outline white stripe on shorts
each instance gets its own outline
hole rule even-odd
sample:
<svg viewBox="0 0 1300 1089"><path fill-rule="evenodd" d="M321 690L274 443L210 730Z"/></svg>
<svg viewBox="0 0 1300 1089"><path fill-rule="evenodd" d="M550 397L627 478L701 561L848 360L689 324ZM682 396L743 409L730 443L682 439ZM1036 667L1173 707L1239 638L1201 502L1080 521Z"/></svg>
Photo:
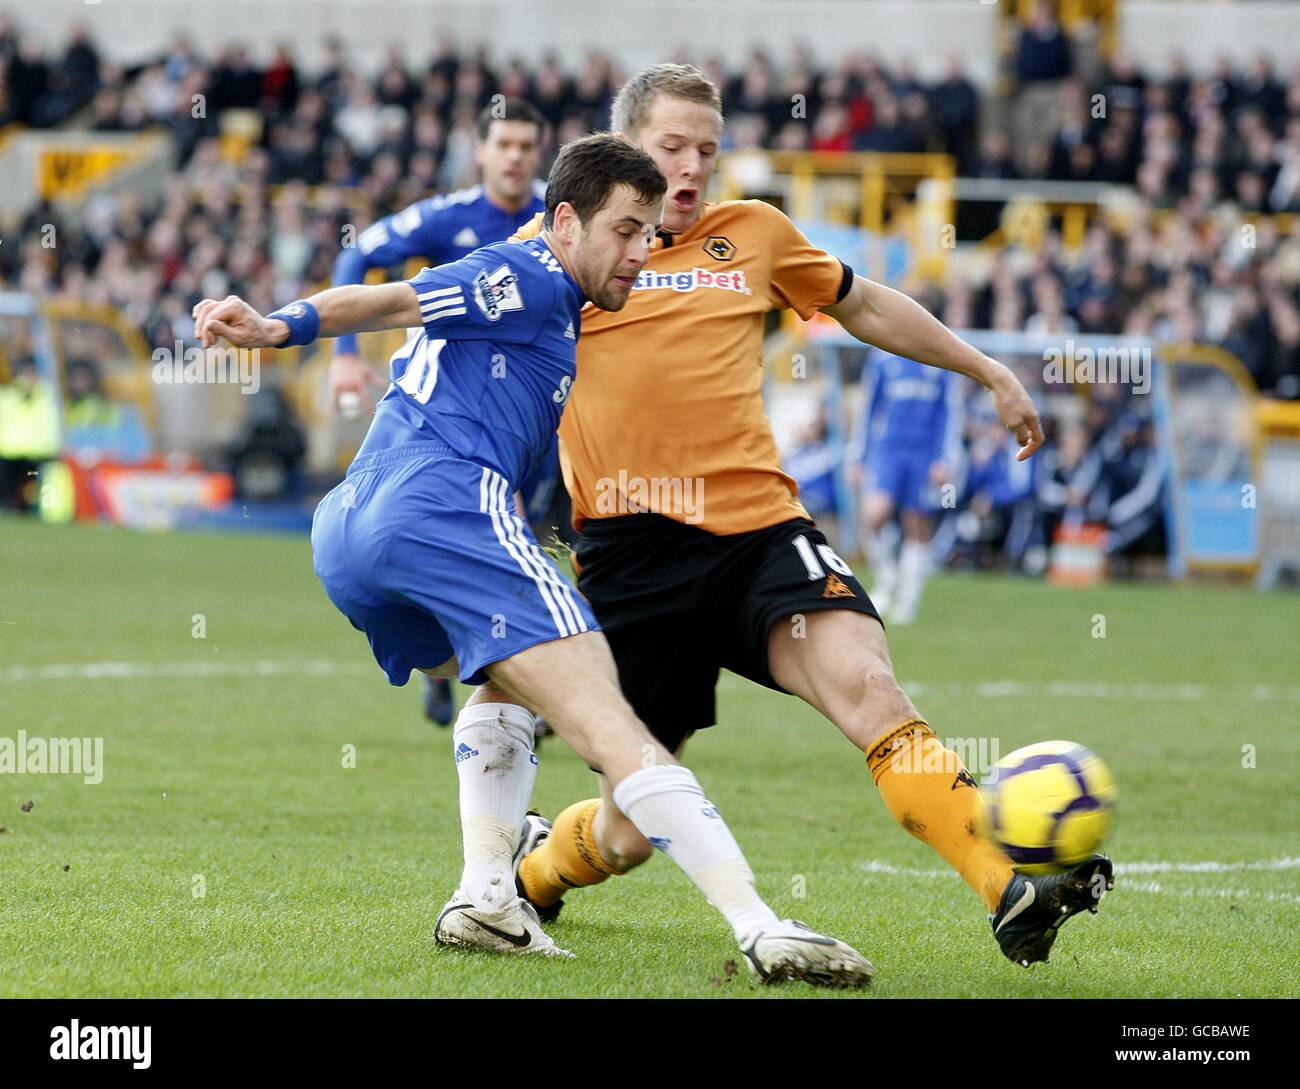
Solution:
<svg viewBox="0 0 1300 1089"><path fill-rule="evenodd" d="M500 478L487 467L483 467L480 486L480 510L490 515L495 533L499 542L524 573L534 581L559 634L565 636L576 634L569 626L566 616L558 607L551 593L549 584L532 570L508 534L501 512L498 508L496 481Z"/></svg>
<svg viewBox="0 0 1300 1089"><path fill-rule="evenodd" d="M508 481L494 473L498 482L497 487L504 521L510 529L510 535L526 558L532 563L534 570L550 584L567 619L574 628L573 634L589 630L582 613L574 599L571 584L567 582L537 545L529 543L523 522L514 512Z"/></svg>

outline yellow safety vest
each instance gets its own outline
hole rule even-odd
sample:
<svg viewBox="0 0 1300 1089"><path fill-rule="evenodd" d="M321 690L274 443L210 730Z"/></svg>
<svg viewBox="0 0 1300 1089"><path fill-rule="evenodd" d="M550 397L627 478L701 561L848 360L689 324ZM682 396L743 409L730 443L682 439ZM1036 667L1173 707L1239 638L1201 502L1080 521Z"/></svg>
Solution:
<svg viewBox="0 0 1300 1089"><path fill-rule="evenodd" d="M58 405L53 392L44 385L39 385L26 397L13 384L0 388L0 458L40 460L57 457L61 448L61 431Z"/></svg>

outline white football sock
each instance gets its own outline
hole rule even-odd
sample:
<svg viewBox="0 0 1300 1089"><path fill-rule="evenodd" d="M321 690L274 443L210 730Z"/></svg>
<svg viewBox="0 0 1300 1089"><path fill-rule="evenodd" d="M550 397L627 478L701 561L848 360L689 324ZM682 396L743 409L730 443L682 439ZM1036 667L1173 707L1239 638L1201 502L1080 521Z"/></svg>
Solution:
<svg viewBox="0 0 1300 1089"><path fill-rule="evenodd" d="M778 919L757 893L753 875L728 827L706 796L692 772L683 766L667 765L645 768L632 773L613 789L615 804L655 846L663 851L681 868L729 922L738 940Z"/></svg>
<svg viewBox="0 0 1300 1089"><path fill-rule="evenodd" d="M511 903L516 895L513 873L513 856L536 777L537 761L533 751L535 717L522 706L500 703L480 703L462 708L451 735L457 768L464 854L464 868L459 890L480 910L495 911Z"/></svg>
<svg viewBox="0 0 1300 1089"><path fill-rule="evenodd" d="M898 545L898 530L892 522L887 522L871 540L869 558L869 564L873 579L870 594L872 601L882 613L887 608L896 588L898 573L898 565L896 553Z"/></svg>
<svg viewBox="0 0 1300 1089"><path fill-rule="evenodd" d="M930 543L905 539L901 549L898 572L899 576L899 587L896 605L896 612L907 619L914 616L919 604L929 569Z"/></svg>

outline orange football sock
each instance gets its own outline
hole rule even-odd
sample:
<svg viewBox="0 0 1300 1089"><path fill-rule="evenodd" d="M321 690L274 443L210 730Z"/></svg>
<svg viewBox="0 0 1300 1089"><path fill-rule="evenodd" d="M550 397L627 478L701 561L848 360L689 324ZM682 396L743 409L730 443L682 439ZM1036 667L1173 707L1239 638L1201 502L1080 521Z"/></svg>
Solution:
<svg viewBox="0 0 1300 1089"><path fill-rule="evenodd" d="M995 911L1004 888L1013 876L1012 863L997 847L980 837L976 830L979 799L976 785L957 753L944 747L927 723L919 719L903 723L873 745L867 753L867 764L889 811L904 829L936 850L980 896L990 912Z"/></svg>
<svg viewBox="0 0 1300 1089"><path fill-rule="evenodd" d="M598 884L615 872L603 859L595 841L594 820L601 803L599 798L572 804L557 816L548 837L541 845L522 860L519 873L527 898L537 906L549 906L559 901L569 889Z"/></svg>

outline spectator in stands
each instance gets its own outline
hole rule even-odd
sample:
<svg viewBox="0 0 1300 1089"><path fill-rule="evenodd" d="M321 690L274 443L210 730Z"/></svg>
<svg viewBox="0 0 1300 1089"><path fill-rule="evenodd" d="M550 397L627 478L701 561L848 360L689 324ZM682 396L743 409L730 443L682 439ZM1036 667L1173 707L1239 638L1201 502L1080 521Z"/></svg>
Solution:
<svg viewBox="0 0 1300 1089"><path fill-rule="evenodd" d="M100 62L98 52L90 41L85 27L79 23L70 28L68 44L56 80L66 98L66 116L82 108L92 99L100 84Z"/></svg>
<svg viewBox="0 0 1300 1089"><path fill-rule="evenodd" d="M1073 69L1071 43L1057 21L1053 4L1048 0L1040 0L1035 6L1031 24L1021 31L1017 47L1015 69L1018 82L1023 86L1038 82L1054 82L1068 77Z"/></svg>
<svg viewBox="0 0 1300 1089"><path fill-rule="evenodd" d="M1107 528L1107 551L1112 561L1142 556L1163 556L1165 549L1164 526L1164 493L1167 465L1162 447L1155 442L1151 424L1132 413L1123 413L1098 446L1100 469L1092 501L1097 508L1104 508Z"/></svg>
<svg viewBox="0 0 1300 1089"><path fill-rule="evenodd" d="M1055 538L1057 528L1066 517L1077 523L1083 520L1082 511L1097 471L1097 461L1088 464L1089 436L1082 426L1070 425L1054 429L1047 442L1039 452L1035 486L1037 503L1043 522L1042 530L1045 543L1050 545Z"/></svg>
<svg viewBox="0 0 1300 1089"><path fill-rule="evenodd" d="M290 111L296 106L300 90L300 85L297 71L287 43L280 43L271 64L261 76L261 102L279 115Z"/></svg>
<svg viewBox="0 0 1300 1089"><path fill-rule="evenodd" d="M1016 460L1018 448L997 419L978 419L969 451L963 492L957 505L962 513L949 520L956 539L954 552L972 566L981 567L990 565L990 551L1004 556L1012 570L1018 570L1024 565L1032 549L1042 553L1042 526L1033 486L1038 458L1023 462Z"/></svg>
<svg viewBox="0 0 1300 1089"><path fill-rule="evenodd" d="M8 59L6 75L6 88L7 120L34 127L43 127L58 121L46 110L46 99L50 89L50 67L37 41L31 37L21 39L16 50Z"/></svg>
<svg viewBox="0 0 1300 1089"><path fill-rule="evenodd" d="M1300 212L1300 110L1286 122L1285 140L1279 144L1277 151L1279 166L1269 197L1270 211L1295 213Z"/></svg>
<svg viewBox="0 0 1300 1089"><path fill-rule="evenodd" d="M999 128L990 128L984 135L981 142L979 158L974 170L975 177L1003 179L1018 177L1018 172L1012 158L1010 141L1006 132Z"/></svg>
<svg viewBox="0 0 1300 1089"><path fill-rule="evenodd" d="M1058 279L1051 272L1042 272L1033 282L1033 298L1035 309L1025 324L1025 331L1042 334L1069 333L1077 331L1078 323L1065 310L1062 287Z"/></svg>
<svg viewBox="0 0 1300 1089"><path fill-rule="evenodd" d="M116 426L119 420L119 413L104 391L103 381L98 368L93 360L81 357L73 357L67 361L65 368L68 399L66 415L68 426L73 429L111 427Z"/></svg>
<svg viewBox="0 0 1300 1089"><path fill-rule="evenodd" d="M219 111L226 109L256 109L261 101L261 75L253 65L247 50L243 46L236 44L229 46L223 50L213 73L211 88L211 108Z"/></svg>
<svg viewBox="0 0 1300 1089"><path fill-rule="evenodd" d="M1234 296L1228 333L1222 345L1239 358L1259 385L1267 389L1271 386L1271 359L1275 346L1269 316L1261 304L1258 292L1253 286L1244 285L1238 288Z"/></svg>
<svg viewBox="0 0 1300 1089"><path fill-rule="evenodd" d="M944 151L956 157L959 174L973 173L979 103L976 89L963 73L960 58L954 55L947 59L944 78L931 90L935 121L941 135Z"/></svg>
<svg viewBox="0 0 1300 1089"><path fill-rule="evenodd" d="M236 495L245 501L268 502L284 499L292 495L300 482L300 471L306 448L305 439L280 389L270 385L252 396L248 414L240 434L228 451L229 471L234 479Z"/></svg>
<svg viewBox="0 0 1300 1089"><path fill-rule="evenodd" d="M363 159L369 159L379 147L383 134L383 113L371 85L350 74L344 78L342 87L345 103L335 116L334 127L337 134L343 138L354 153Z"/></svg>
<svg viewBox="0 0 1300 1089"><path fill-rule="evenodd" d="M874 100L872 126L865 132L853 138L852 144L853 150L901 153L925 150L925 141L915 124L910 124L902 116L898 100L893 94L886 92Z"/></svg>

